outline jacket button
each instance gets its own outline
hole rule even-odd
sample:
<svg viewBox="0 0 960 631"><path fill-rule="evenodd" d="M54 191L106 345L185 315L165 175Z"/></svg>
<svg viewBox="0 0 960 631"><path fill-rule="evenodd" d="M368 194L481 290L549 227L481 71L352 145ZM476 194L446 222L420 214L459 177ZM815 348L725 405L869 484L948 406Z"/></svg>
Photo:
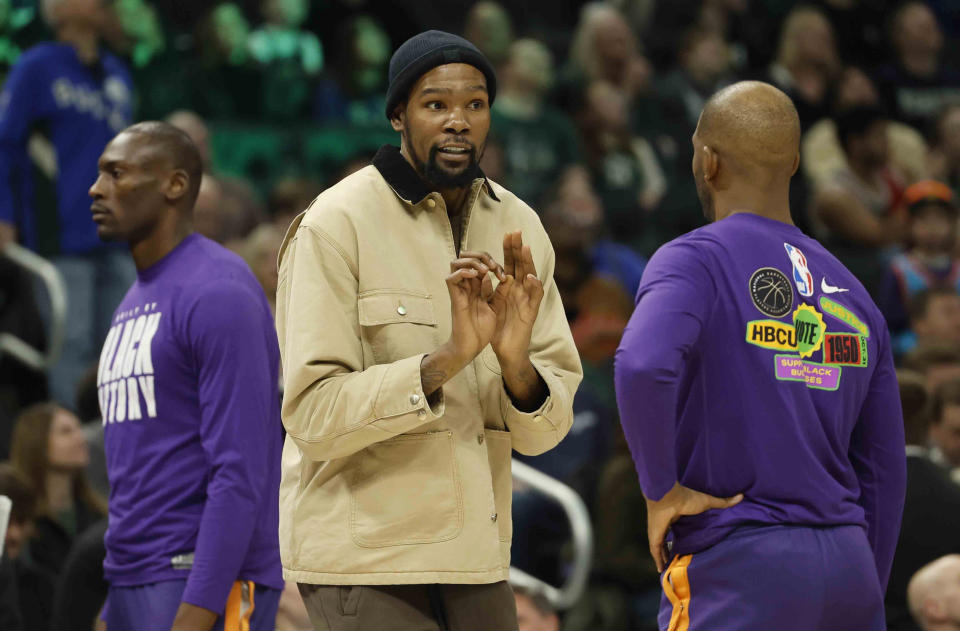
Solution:
<svg viewBox="0 0 960 631"><path fill-rule="evenodd" d="M426 418L427 414L425 410L422 409L418 411L418 418L422 419Z"/></svg>
<svg viewBox="0 0 960 631"><path fill-rule="evenodd" d="M412 394L409 399L411 404L416 405L420 402L420 396L417 394Z"/></svg>
<svg viewBox="0 0 960 631"><path fill-rule="evenodd" d="M436 204L435 200L431 199L428 199L427 202L427 206L431 208L433 208L437 205Z"/></svg>
<svg viewBox="0 0 960 631"><path fill-rule="evenodd" d="M541 415L537 415L533 417L533 422L538 423L543 421L543 416Z"/></svg>
<svg viewBox="0 0 960 631"><path fill-rule="evenodd" d="M397 307L397 313L402 316L405 316L407 312L406 308L402 305L401 305Z"/></svg>
<svg viewBox="0 0 960 631"><path fill-rule="evenodd" d="M483 433L481 433L477 435L477 440L478 444L482 444L484 441L484 437Z"/></svg>
<svg viewBox="0 0 960 631"><path fill-rule="evenodd" d="M498 515L497 513L493 513L491 516L491 520L492 522L496 522L497 521Z"/></svg>

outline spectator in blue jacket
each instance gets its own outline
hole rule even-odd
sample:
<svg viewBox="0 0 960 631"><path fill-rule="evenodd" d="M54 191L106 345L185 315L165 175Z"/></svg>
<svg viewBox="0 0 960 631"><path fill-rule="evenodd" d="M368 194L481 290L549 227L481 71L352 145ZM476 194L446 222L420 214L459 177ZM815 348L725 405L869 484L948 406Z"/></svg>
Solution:
<svg viewBox="0 0 960 631"><path fill-rule="evenodd" d="M128 257L121 248L103 246L97 238L87 191L96 178L98 157L109 140L132 121L132 80L122 61L99 47L106 9L102 0L42 0L43 16L56 35L57 41L42 43L25 52L13 67L0 94L0 248L16 239L51 259L65 279L68 306L66 341L61 359L50 371L51 393L60 404L72 408L75 384L89 364L94 363L114 309L136 276Z"/></svg>

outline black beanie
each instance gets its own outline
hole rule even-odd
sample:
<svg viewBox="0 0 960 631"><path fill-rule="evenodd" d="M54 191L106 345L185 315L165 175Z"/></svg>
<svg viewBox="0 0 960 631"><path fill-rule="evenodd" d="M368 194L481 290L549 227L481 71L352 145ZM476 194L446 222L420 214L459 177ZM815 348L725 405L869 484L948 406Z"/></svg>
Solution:
<svg viewBox="0 0 960 631"><path fill-rule="evenodd" d="M496 77L492 66L480 50L469 41L459 36L438 30L431 30L419 34L407 40L394 52L389 65L389 85L386 97L386 115L388 119L398 104L406 98L410 89L417 80L429 71L438 66L453 63L463 63L474 66L482 72L486 78L489 103L493 103L496 92Z"/></svg>

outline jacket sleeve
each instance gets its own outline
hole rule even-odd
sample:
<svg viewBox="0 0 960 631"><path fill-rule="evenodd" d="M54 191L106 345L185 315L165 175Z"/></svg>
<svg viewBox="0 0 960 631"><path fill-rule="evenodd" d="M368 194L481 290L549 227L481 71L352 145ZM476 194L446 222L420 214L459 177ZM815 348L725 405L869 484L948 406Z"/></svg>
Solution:
<svg viewBox="0 0 960 631"><path fill-rule="evenodd" d="M543 280L544 294L531 339L530 356L532 363L548 387L549 393L547 398L538 410L528 413L522 412L515 407L505 389L501 397L502 412L506 426L511 434L513 448L521 454L538 455L554 447L566 436L573 423L573 400L578 386L582 378L582 368L556 284L553 279L555 255L544 232L543 239L548 248L546 261L540 276Z"/></svg>
<svg viewBox="0 0 960 631"><path fill-rule="evenodd" d="M27 53L15 64L6 80L3 91L0 95L0 221L17 223L16 192L20 187L17 178L17 165L30 164L27 152L27 141L33 124L37 117L42 115L46 105L38 93L41 79L37 74L43 72L33 61L33 56Z"/></svg>
<svg viewBox="0 0 960 631"><path fill-rule="evenodd" d="M874 334L881 336L878 363L869 385L869 389L851 438L849 456L856 472L860 488L859 504L863 507L866 516L868 537L874 556L881 587L885 590L888 582L901 522L906 490L906 463L904 429L898 385L891 354L889 337L884 329L878 327Z"/></svg>
<svg viewBox="0 0 960 631"><path fill-rule="evenodd" d="M374 365L364 370L358 311L358 281L341 248L331 236L314 226L301 224L281 255L276 314L284 377L282 416L287 433L309 459L323 461L348 456L370 445L404 433L441 417L444 412L442 388L427 401L421 383L420 366L424 353L391 363Z"/></svg>

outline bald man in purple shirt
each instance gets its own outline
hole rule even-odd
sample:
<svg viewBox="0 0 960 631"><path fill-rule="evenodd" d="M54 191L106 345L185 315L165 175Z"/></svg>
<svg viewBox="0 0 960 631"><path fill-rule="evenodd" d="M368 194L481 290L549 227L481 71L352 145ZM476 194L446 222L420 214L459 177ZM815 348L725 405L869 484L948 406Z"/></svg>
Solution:
<svg viewBox="0 0 960 631"><path fill-rule="evenodd" d="M882 595L888 579L902 512L905 489L904 431L888 333L882 316L859 281L828 251L793 225L788 202L789 182L799 163L800 126L796 110L786 95L766 83L742 82L720 91L706 103L695 134L693 171L700 200L710 224L664 245L650 261L638 291L636 307L616 356L616 387L621 419L647 503L650 549L662 573L663 594L659 620L661 630L882 631L885 627Z"/></svg>
<svg viewBox="0 0 960 631"><path fill-rule="evenodd" d="M192 231L192 215L201 180L201 161L195 145L183 132L165 123L144 122L125 129L107 145L99 160L98 178L90 189L92 217L100 239L128 243L138 276L117 309L100 357L97 385L104 426L108 475L111 487L104 576L111 586L102 616L109 631L273 631L282 584L278 532L279 461L284 433L279 414L279 349L269 305L252 272L239 256Z"/></svg>

